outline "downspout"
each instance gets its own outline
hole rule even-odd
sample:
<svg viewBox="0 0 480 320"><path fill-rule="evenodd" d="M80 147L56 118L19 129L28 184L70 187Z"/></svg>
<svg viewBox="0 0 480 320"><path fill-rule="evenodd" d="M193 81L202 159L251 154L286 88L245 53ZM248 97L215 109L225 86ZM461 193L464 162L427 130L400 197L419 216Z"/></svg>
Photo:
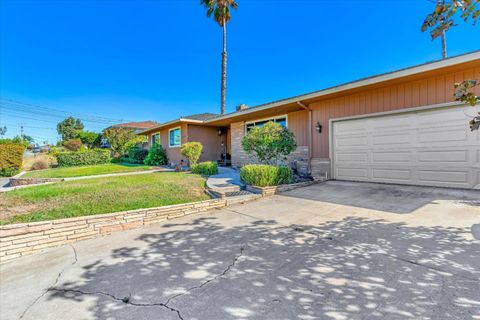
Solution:
<svg viewBox="0 0 480 320"><path fill-rule="evenodd" d="M311 164L313 152L312 147L313 146L312 139L312 111L309 107L309 106L299 101L295 102L301 107L306 110L308 111L308 127L307 125L308 131L307 137L308 149L308 164L310 168L310 172L311 170Z"/></svg>

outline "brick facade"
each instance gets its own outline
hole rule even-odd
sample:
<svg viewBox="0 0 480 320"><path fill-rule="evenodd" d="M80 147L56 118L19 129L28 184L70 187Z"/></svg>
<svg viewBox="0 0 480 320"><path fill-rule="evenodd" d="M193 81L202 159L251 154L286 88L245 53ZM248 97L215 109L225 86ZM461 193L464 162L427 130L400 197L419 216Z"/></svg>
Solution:
<svg viewBox="0 0 480 320"><path fill-rule="evenodd" d="M241 144L242 140L245 135L245 122L237 122L231 124L230 128L231 132L231 145L232 167L240 167L244 165L254 163L258 163L258 161L255 157L251 156L244 151ZM296 150L289 155L286 162L291 165L293 161L308 162L309 154L308 146L298 146Z"/></svg>

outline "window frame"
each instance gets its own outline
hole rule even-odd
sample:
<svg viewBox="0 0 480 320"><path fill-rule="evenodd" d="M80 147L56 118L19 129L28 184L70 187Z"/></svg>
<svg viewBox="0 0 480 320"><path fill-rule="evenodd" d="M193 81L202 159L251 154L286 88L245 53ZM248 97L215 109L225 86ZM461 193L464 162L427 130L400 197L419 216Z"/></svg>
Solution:
<svg viewBox="0 0 480 320"><path fill-rule="evenodd" d="M155 133L151 135L151 137L150 144L152 148L154 145L154 137L157 136L158 136L158 139L157 144L159 145L161 144L160 140L161 142L160 137L160 132L156 133Z"/></svg>
<svg viewBox="0 0 480 320"><path fill-rule="evenodd" d="M277 116L264 118L252 120L253 121L248 121L244 123L244 133L245 135L248 133L247 128L248 125L253 123L261 122L265 121L268 122L271 120L275 122L276 122L275 120L283 118L285 118L285 128L289 129L288 128L288 114L284 114Z"/></svg>
<svg viewBox="0 0 480 320"><path fill-rule="evenodd" d="M171 148L177 148L181 147L182 144L181 139L182 138L181 133L181 126L169 129L168 140L168 147ZM180 141L178 145L171 145L171 132L177 130L178 128L180 136Z"/></svg>

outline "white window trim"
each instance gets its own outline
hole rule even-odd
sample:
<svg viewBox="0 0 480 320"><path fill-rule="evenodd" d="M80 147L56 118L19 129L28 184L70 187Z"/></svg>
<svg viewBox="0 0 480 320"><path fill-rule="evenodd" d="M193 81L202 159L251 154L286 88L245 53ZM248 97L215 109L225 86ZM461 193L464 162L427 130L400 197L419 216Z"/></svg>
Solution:
<svg viewBox="0 0 480 320"><path fill-rule="evenodd" d="M181 144L182 133L180 125L179 127L177 127L169 129L168 138L168 144L169 148L177 148L181 147L182 142ZM178 129L180 132L180 144L178 145L171 145L170 142L171 142L170 137L170 132Z"/></svg>
<svg viewBox="0 0 480 320"><path fill-rule="evenodd" d="M158 135L158 144L161 145L160 135L159 131L158 133L155 133L151 135L150 144L152 146L153 146L154 138L155 135Z"/></svg>
<svg viewBox="0 0 480 320"><path fill-rule="evenodd" d="M285 115L280 115L278 116L265 118L257 119L250 121L244 123L244 133L246 136L247 132L247 125L250 124L262 121L274 120L282 118L285 118L286 122L286 128L288 128L288 114L283 114Z"/></svg>

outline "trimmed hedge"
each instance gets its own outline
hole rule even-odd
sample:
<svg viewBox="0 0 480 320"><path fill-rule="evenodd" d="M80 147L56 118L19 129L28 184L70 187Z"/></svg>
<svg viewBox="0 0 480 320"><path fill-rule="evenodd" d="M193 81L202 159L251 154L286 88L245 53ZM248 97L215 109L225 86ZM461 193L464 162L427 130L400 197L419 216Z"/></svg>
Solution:
<svg viewBox="0 0 480 320"><path fill-rule="evenodd" d="M202 162L191 166L191 169L192 173L204 175L213 175L218 173L218 165L216 162L212 161L208 161L206 162Z"/></svg>
<svg viewBox="0 0 480 320"><path fill-rule="evenodd" d="M93 149L89 150L74 152L62 152L57 155L57 160L58 166L63 167L77 166L90 165L110 163L111 161L110 151L102 149Z"/></svg>
<svg viewBox="0 0 480 320"><path fill-rule="evenodd" d="M149 152L147 149L146 149L135 147L128 150L128 162L130 163L134 163L143 164L145 159L147 156Z"/></svg>
<svg viewBox="0 0 480 320"><path fill-rule="evenodd" d="M12 176L18 173L22 166L25 147L22 145L11 143L6 143L4 144L0 144L0 176Z"/></svg>
<svg viewBox="0 0 480 320"><path fill-rule="evenodd" d="M168 162L168 158L165 149L160 145L154 145L149 149L148 154L144 161L145 166L146 165L151 165L155 166L162 165L166 165Z"/></svg>
<svg viewBox="0 0 480 320"><path fill-rule="evenodd" d="M273 186L284 184L288 184L293 182L293 172L291 168L286 166L257 165L256 165L246 165L240 169L240 177L243 182L249 185L258 186L260 187Z"/></svg>

